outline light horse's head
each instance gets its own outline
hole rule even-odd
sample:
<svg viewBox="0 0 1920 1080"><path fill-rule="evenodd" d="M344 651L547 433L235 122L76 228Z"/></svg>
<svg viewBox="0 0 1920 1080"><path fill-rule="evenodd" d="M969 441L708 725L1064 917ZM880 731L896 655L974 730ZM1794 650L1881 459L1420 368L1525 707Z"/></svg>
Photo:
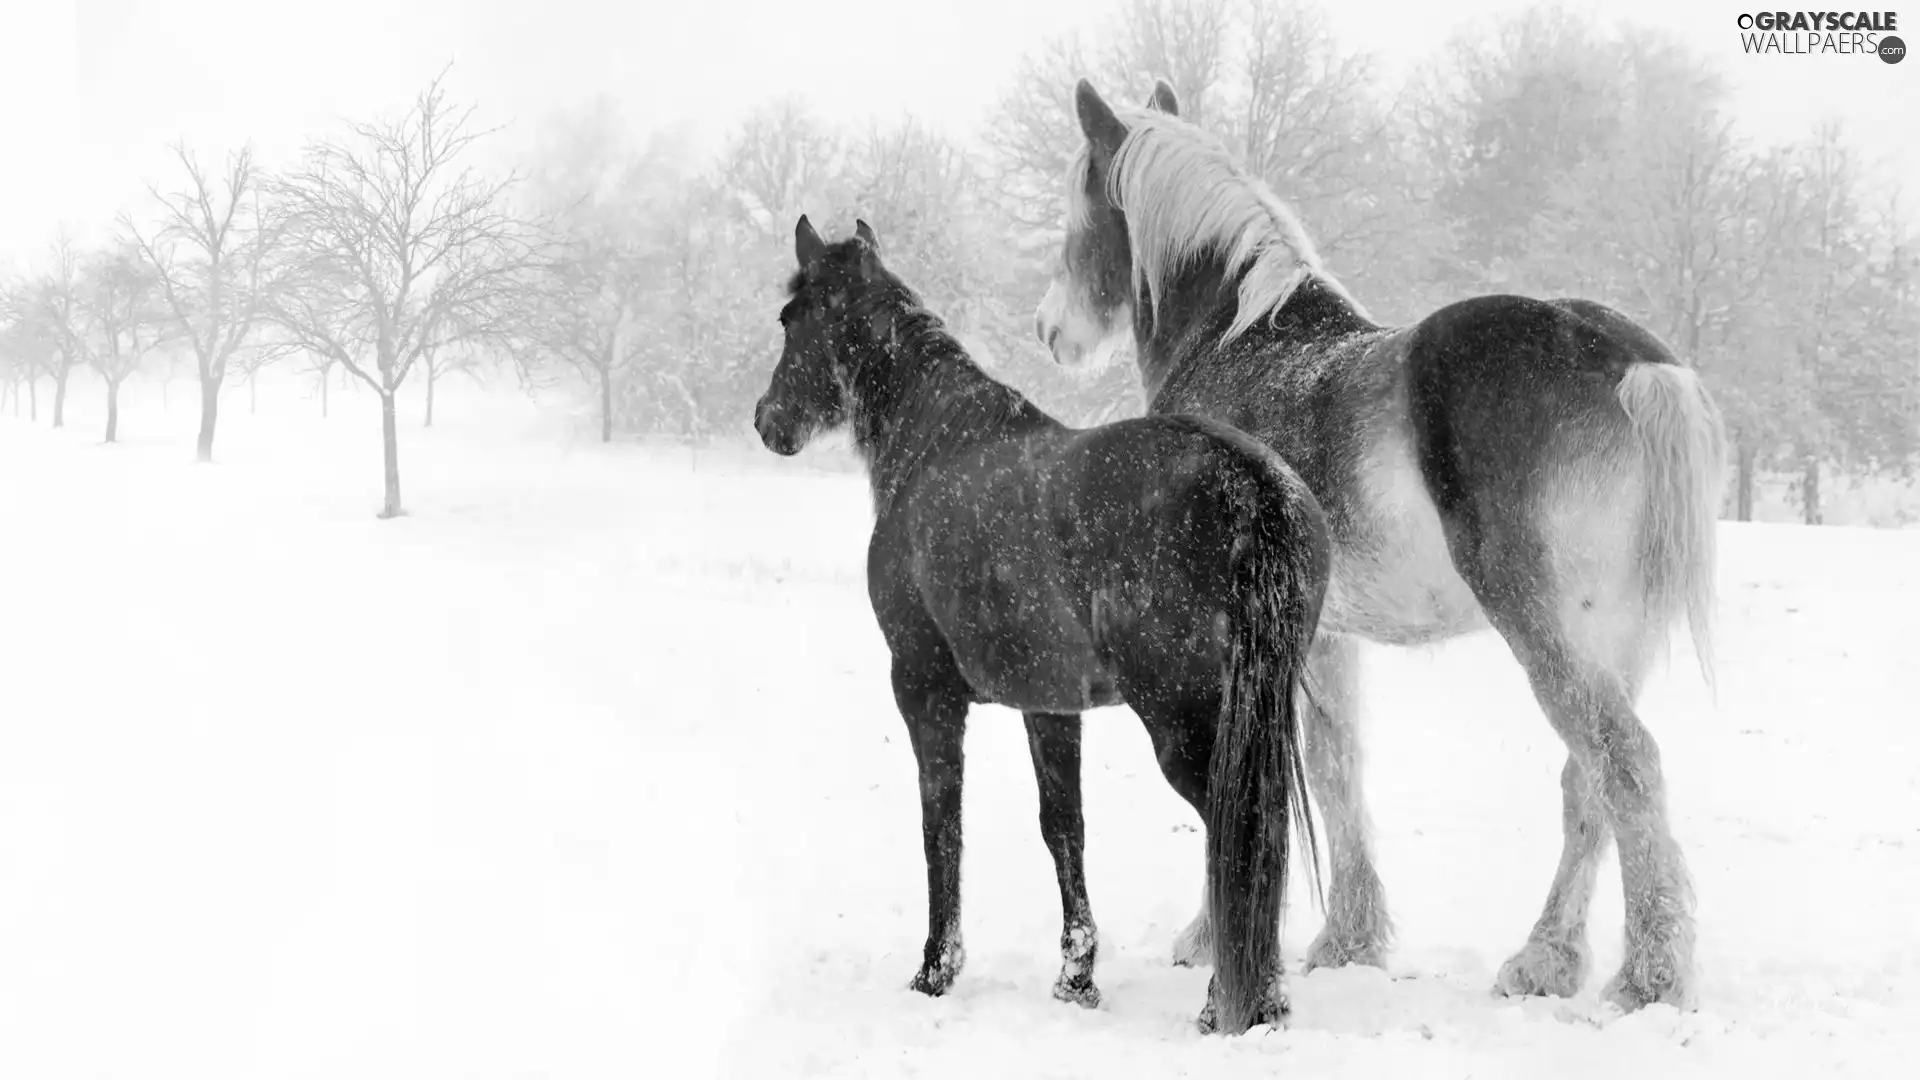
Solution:
<svg viewBox="0 0 1920 1080"><path fill-rule="evenodd" d="M1103 366L1133 337L1133 264L1126 219L1106 188L1113 160L1129 134L1126 122L1105 102L1085 78L1076 87L1075 103L1078 120L1086 141L1068 172L1067 227L1058 269L1036 312L1036 333L1059 364ZM1147 108L1177 116L1177 97L1169 84L1158 81Z"/></svg>
<svg viewBox="0 0 1920 1080"><path fill-rule="evenodd" d="M1143 344L1172 316L1193 317L1201 312L1168 312L1164 300L1178 277L1206 263L1236 285L1237 310L1225 338L1231 340L1281 304L1308 274L1320 271L1317 255L1294 215L1213 136L1178 118L1178 98L1166 81L1159 81L1143 109L1114 110L1084 78L1076 86L1075 109L1085 141L1068 172L1066 233L1058 270L1036 313L1036 333L1061 365L1103 365L1133 337Z"/></svg>

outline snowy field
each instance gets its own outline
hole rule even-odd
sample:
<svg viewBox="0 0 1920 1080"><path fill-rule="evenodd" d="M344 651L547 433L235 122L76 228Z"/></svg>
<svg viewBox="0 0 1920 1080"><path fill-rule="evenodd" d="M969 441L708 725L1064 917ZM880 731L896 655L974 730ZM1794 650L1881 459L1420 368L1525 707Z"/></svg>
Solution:
<svg viewBox="0 0 1920 1080"><path fill-rule="evenodd" d="M969 965L945 1000L908 993L926 923L914 769L861 583L868 510L859 477L755 452L596 445L522 405L450 395L430 432L410 405L401 436L409 518L378 522L378 441L364 394L322 423L313 402L228 395L216 466L191 466L191 397L176 385L171 413L148 401L129 406L123 446L98 445L97 404L79 394L66 431L0 417L0 1076L11 1080L833 1077L1896 1077L1920 1058L1920 530L1726 526L1718 702L1711 700L1682 644L1646 693L1644 714L1663 745L1676 828L1697 880L1702 1009L1608 1015L1595 995L1620 956L1619 876L1609 859L1593 919L1597 972L1575 1001L1497 1001L1486 989L1537 913L1559 846L1558 746L1498 638L1482 634L1436 650L1367 654L1369 784L1383 872L1401 933L1391 968L1296 975L1292 1028L1223 1040L1193 1032L1207 973L1170 967L1168 946L1199 898L1202 840L1125 710L1089 716L1086 773L1090 889L1103 940L1099 1012L1052 1002L1059 909L1024 742L1014 713L977 708L969 738L964 915ZM1294 965L1320 920L1302 891L1285 934Z"/></svg>

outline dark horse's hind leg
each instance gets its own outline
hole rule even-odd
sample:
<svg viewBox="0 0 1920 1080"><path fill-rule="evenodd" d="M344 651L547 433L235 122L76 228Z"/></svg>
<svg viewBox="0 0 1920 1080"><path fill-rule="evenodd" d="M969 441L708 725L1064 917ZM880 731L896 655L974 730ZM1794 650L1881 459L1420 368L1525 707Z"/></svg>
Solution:
<svg viewBox="0 0 1920 1080"><path fill-rule="evenodd" d="M1097 1007L1101 996L1092 979L1097 953L1097 933L1087 896L1084 861L1085 833L1081 785L1081 717L1077 714L1025 713L1024 720L1039 789L1040 830L1055 864L1063 912L1061 940L1062 970L1052 992L1056 998L1088 1007Z"/></svg>
<svg viewBox="0 0 1920 1080"><path fill-rule="evenodd" d="M1331 875L1326 924L1308 950L1305 970L1354 964L1382 967L1394 931L1371 850L1371 828L1362 798L1359 732L1359 643L1355 637L1323 631L1316 636L1308 657L1308 685L1311 691L1301 716L1305 717L1309 787L1325 824ZM1204 897L1198 914L1174 942L1174 962L1180 966L1199 966L1211 963L1212 937L1210 920Z"/></svg>
<svg viewBox="0 0 1920 1080"><path fill-rule="evenodd" d="M1183 708L1158 706L1150 702L1134 702L1135 711L1140 715L1151 738L1162 773L1170 786L1200 814L1204 822L1208 803L1210 766L1218 721L1219 704L1193 704ZM1279 1026L1290 1013L1290 1004L1284 982L1284 967L1275 971L1271 997L1254 1022ZM1215 979L1210 979L1206 1004L1197 1020L1203 1034L1215 1030ZM1210 963L1213 938L1208 930L1206 962ZM1208 917L1204 907L1201 919Z"/></svg>
<svg viewBox="0 0 1920 1080"><path fill-rule="evenodd" d="M894 657L893 688L917 760L928 890L928 931L921 968L910 984L910 988L935 997L945 993L965 963L959 922L962 827L963 744L968 702L965 685L951 666Z"/></svg>

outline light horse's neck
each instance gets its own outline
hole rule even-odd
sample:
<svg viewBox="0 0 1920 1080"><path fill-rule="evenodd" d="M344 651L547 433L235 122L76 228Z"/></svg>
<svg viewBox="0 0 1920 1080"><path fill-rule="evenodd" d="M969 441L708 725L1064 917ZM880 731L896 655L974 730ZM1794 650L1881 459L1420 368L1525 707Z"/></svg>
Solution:
<svg viewBox="0 0 1920 1080"><path fill-rule="evenodd" d="M909 481L930 463L954 451L1059 426L1018 392L983 372L937 316L919 305L917 298L902 285L877 281L867 295L855 299L840 348L851 355L855 377L849 389L851 431L867 464L876 507L883 510Z"/></svg>
<svg viewBox="0 0 1920 1080"><path fill-rule="evenodd" d="M1380 328L1338 285L1316 273L1304 277L1279 305L1240 332L1233 333L1240 310L1238 275L1229 278L1222 258L1212 258L1193 265L1164 287L1156 309L1143 302L1136 310L1134 330L1144 392L1150 406L1164 393L1180 393L1193 382L1220 384L1221 368L1242 370L1285 363L1301 349Z"/></svg>
<svg viewBox="0 0 1920 1080"><path fill-rule="evenodd" d="M1191 366L1256 353L1284 363L1288 345L1376 327L1363 309L1321 267L1314 245L1292 212L1259 179L1244 171L1222 144L1202 130L1164 114L1143 111L1129 114L1129 134L1111 160L1106 184L1127 221L1129 247L1135 262L1135 332L1144 384L1150 401Z"/></svg>

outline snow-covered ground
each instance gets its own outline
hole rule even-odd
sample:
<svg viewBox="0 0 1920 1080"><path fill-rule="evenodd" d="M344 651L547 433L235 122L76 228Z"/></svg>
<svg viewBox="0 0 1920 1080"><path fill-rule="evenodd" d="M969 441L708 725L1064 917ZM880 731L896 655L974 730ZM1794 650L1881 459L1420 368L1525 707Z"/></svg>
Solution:
<svg viewBox="0 0 1920 1080"><path fill-rule="evenodd" d="M1202 860L1195 818L1160 780L1142 731L1123 709L1089 716L1086 774L1090 889L1103 938L1100 1011L1052 1002L1058 906L1023 739L1014 713L978 708L969 737L964 903L969 965L945 1000L907 992L925 925L914 770L861 584L868 511L859 477L743 451L600 447L513 405L445 407L440 428L402 430L409 518L378 522L378 446L363 396L322 423L312 402L280 402L254 416L230 393L217 466L191 466L189 397L177 387L172 411L130 409L126 445L98 446L97 409L81 401L67 431L0 418L0 1077L224 1080L772 1076L1807 1077L1911 1075L1920 1046L1920 531L1725 527L1719 701L1711 701L1681 644L1643 706L1664 750L1675 822L1697 880L1702 1009L1609 1016L1594 994L1619 957L1619 879L1609 860L1595 914L1596 977L1574 1002L1494 1000L1486 988L1537 912L1558 848L1558 747L1499 640L1484 634L1433 650L1368 654L1368 781L1386 885L1402 932L1391 968L1296 975L1292 1028L1233 1040L1194 1034L1207 974L1169 966L1169 943L1197 902ZM1286 930L1293 963L1319 923L1302 893Z"/></svg>

